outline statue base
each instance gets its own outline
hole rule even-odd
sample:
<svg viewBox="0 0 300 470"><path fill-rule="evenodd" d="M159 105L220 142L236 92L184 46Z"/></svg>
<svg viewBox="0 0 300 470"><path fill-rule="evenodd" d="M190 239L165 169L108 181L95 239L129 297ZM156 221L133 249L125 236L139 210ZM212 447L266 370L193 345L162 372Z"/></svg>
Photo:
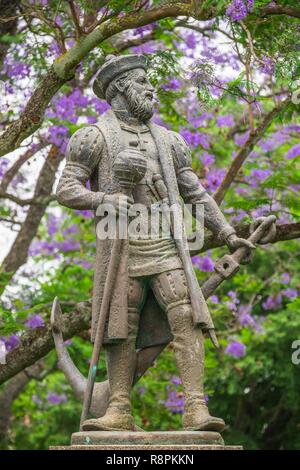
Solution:
<svg viewBox="0 0 300 470"><path fill-rule="evenodd" d="M71 446L61 446L51 447L50 450L242 450L242 446L226 446L220 434L216 432L200 431L175 431L153 432L107 431L88 431L82 432L72 433Z"/></svg>

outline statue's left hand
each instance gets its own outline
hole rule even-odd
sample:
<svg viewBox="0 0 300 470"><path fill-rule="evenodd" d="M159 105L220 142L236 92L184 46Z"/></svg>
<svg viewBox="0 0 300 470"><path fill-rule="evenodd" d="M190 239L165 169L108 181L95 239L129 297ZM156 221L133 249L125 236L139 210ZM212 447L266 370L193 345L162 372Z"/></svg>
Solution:
<svg viewBox="0 0 300 470"><path fill-rule="evenodd" d="M241 247L243 247L251 249L255 249L255 247L250 241L243 238L239 238L236 234L232 234L227 238L226 243L230 251L233 252L237 249Z"/></svg>

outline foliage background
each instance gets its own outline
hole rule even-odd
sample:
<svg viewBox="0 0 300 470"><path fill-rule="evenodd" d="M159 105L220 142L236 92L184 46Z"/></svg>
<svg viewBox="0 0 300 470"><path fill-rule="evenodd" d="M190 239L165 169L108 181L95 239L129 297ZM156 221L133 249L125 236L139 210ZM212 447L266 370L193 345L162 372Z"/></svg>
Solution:
<svg viewBox="0 0 300 470"><path fill-rule="evenodd" d="M42 0L1 2L0 45L0 120L2 131L0 170L0 215L2 247L0 335L8 353L6 365L0 365L0 372L12 364L15 369L0 387L0 426L1 448L18 449L45 449L50 445L69 443L70 434L78 428L81 405L57 367L55 351L51 351L42 359L37 353L27 365L38 361L38 370L17 370L22 354L18 352L28 337L41 338L46 335L52 300L58 294L65 312L76 311L76 303L90 299L91 293L95 239L92 214L87 211L71 211L58 206L53 195L68 140L79 127L94 122L108 107L90 92L93 76L107 53L145 53L151 61L151 79L156 88L158 104L155 121L182 134L192 148L194 169L209 192L215 196L226 216L240 230L245 230L253 218L274 213L285 234L276 243L257 247L253 262L222 286L209 301L222 347L218 352L207 343L205 388L210 411L224 418L228 425L224 434L226 444L242 444L248 449L300 449L299 365L291 363L293 341L300 339L299 295L300 281L299 254L300 216L299 193L300 186L299 99L299 5L297 1L151 1L74 1ZM180 429L183 406L182 390L170 345L135 387L133 401L136 423L146 429ZM68 350L80 370L86 375L91 351L87 331L79 331L68 343ZM214 262L227 250L210 237L210 250L193 257L200 283L213 272ZM85 41L106 26L120 29L86 48ZM103 357L97 380L106 379Z"/></svg>

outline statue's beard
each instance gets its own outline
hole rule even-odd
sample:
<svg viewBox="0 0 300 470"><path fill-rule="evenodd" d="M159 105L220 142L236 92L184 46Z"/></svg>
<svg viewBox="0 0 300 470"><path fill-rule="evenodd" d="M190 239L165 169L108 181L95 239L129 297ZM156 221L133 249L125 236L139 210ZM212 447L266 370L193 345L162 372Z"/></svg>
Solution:
<svg viewBox="0 0 300 470"><path fill-rule="evenodd" d="M143 122L148 121L152 117L153 113L153 105L152 101L149 97L145 96L145 93L139 94L130 84L125 92L125 95L128 101L128 107L130 111L133 115L135 117Z"/></svg>

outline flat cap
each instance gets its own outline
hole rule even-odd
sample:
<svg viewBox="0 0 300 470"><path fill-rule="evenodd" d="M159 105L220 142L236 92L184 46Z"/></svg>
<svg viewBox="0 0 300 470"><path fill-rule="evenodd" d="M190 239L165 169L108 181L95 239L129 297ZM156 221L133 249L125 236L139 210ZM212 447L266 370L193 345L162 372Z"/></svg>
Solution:
<svg viewBox="0 0 300 470"><path fill-rule="evenodd" d="M97 97L101 99L105 99L105 93L108 86L111 81L119 75L133 69L140 68L147 69L148 61L147 57L143 55L137 54L126 55L117 57L113 55L108 55L104 63L98 71L93 84L93 90Z"/></svg>

